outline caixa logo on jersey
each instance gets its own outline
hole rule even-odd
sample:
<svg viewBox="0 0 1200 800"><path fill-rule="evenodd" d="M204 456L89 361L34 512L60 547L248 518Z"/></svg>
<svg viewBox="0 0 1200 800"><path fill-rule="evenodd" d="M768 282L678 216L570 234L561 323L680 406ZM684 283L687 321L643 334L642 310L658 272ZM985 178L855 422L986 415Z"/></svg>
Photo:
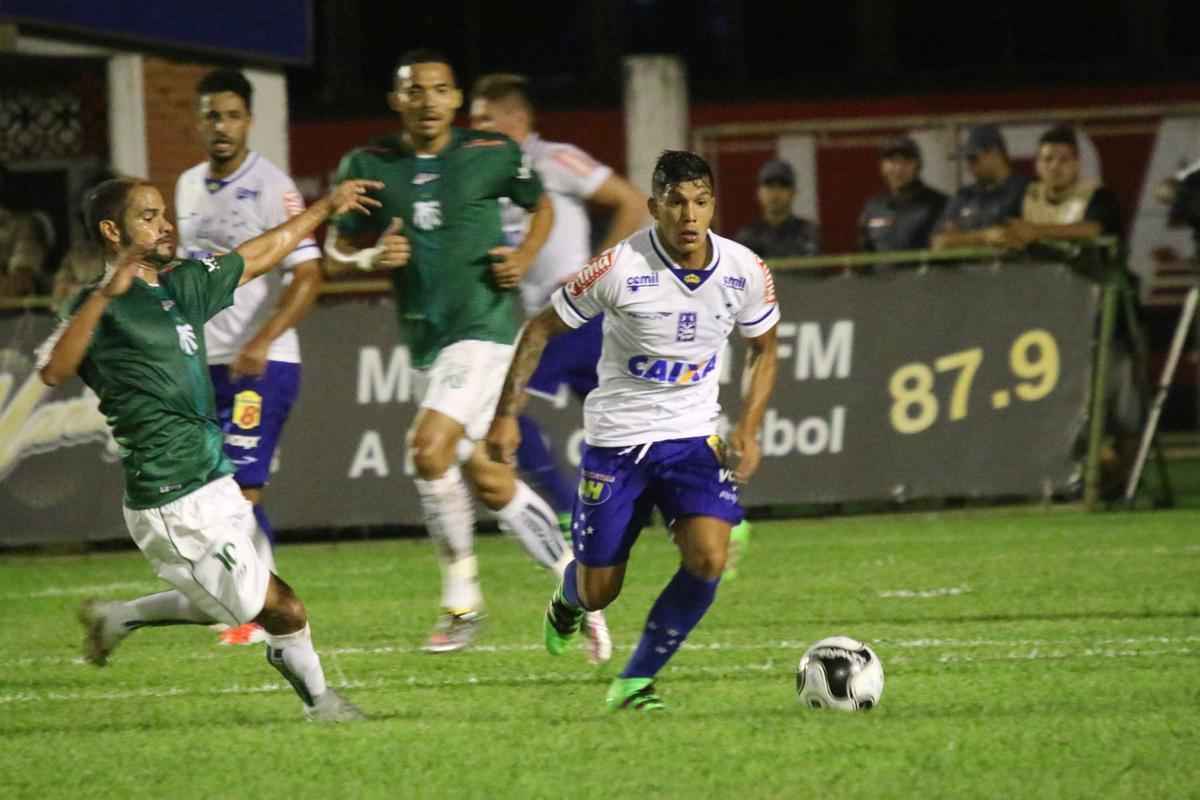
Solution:
<svg viewBox="0 0 1200 800"><path fill-rule="evenodd" d="M640 288L658 286L659 284L659 274L655 274L628 276L625 281L626 287L632 292L637 292Z"/></svg>
<svg viewBox="0 0 1200 800"><path fill-rule="evenodd" d="M654 358L644 355L638 355L631 358L628 363L628 370L631 375L639 379L658 383L678 384L699 383L716 369L717 357L715 353L706 359L697 363L665 359Z"/></svg>

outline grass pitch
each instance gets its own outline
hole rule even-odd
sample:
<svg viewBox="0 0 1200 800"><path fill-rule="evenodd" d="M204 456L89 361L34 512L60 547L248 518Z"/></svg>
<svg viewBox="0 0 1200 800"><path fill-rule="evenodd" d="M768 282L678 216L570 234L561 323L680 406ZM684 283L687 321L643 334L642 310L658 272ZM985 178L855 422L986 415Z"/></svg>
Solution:
<svg viewBox="0 0 1200 800"><path fill-rule="evenodd" d="M431 547L421 540L283 546L278 555L280 571L306 601L327 676L372 717L364 723L327 728L302 722L297 698L254 648L222 648L206 628L148 629L128 638L107 669L82 664L74 611L83 597L126 598L162 588L136 551L73 557L0 556L0 798L107 797L604 797L1200 797L1200 511L1100 515L1014 511L758 523L739 579L722 586L715 607L659 679L667 713L610 715L602 708L606 685L628 656L650 604L675 568L676 556L661 530L647 530L634 553L624 594L609 611L618 650L611 666L590 668L580 650L555 659L541 651L540 617L552 586L510 540L485 536L478 547L491 620L478 648L434 657L417 650L434 618L438 580ZM879 708L868 713L818 712L799 706L792 674L802 650L815 639L840 632L870 641L883 660L888 682Z"/></svg>

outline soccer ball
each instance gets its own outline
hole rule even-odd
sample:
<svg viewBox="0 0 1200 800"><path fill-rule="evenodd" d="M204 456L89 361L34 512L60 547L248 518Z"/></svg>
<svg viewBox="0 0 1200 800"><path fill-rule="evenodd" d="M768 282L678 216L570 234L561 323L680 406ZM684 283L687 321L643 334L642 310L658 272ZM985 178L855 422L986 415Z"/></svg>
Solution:
<svg viewBox="0 0 1200 800"><path fill-rule="evenodd" d="M884 672L879 658L867 644L846 636L834 636L817 641L801 657L796 674L796 689L800 701L811 708L832 708L846 711L867 710L879 703L884 687Z"/></svg>

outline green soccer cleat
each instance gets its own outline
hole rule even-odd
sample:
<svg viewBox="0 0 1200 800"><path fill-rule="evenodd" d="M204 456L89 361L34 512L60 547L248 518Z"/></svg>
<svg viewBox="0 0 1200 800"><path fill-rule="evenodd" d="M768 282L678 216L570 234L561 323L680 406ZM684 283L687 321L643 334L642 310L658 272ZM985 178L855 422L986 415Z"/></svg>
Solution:
<svg viewBox="0 0 1200 800"><path fill-rule="evenodd" d="M567 603L560 586L555 591L547 608L544 619L544 633L546 649L552 655L560 655L565 651L572 636L577 633L585 613L583 609L573 607Z"/></svg>
<svg viewBox="0 0 1200 800"><path fill-rule="evenodd" d="M738 573L738 568L748 552L751 527L748 521L744 520L733 528L731 532L726 566L722 574L722 580L727 581L735 580Z"/></svg>
<svg viewBox="0 0 1200 800"><path fill-rule="evenodd" d="M615 711L627 709L631 710L648 711L665 710L665 705L655 691L654 679L642 677L626 678L618 677L611 683L606 696L606 704L609 711Z"/></svg>
<svg viewBox="0 0 1200 800"><path fill-rule="evenodd" d="M557 515L558 525L561 533L566 541L570 542L572 538L572 512L562 512Z"/></svg>

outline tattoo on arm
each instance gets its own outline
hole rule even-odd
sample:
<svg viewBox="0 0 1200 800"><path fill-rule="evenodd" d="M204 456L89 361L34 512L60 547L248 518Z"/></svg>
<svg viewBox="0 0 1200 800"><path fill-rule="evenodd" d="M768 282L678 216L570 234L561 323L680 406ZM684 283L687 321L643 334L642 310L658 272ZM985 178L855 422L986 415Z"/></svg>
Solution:
<svg viewBox="0 0 1200 800"><path fill-rule="evenodd" d="M526 402L525 388L537 367L543 352L550 338L564 332L569 329L559 318L552 307L548 307L529 322L521 336L511 365L508 371L496 412L497 416L517 416Z"/></svg>

